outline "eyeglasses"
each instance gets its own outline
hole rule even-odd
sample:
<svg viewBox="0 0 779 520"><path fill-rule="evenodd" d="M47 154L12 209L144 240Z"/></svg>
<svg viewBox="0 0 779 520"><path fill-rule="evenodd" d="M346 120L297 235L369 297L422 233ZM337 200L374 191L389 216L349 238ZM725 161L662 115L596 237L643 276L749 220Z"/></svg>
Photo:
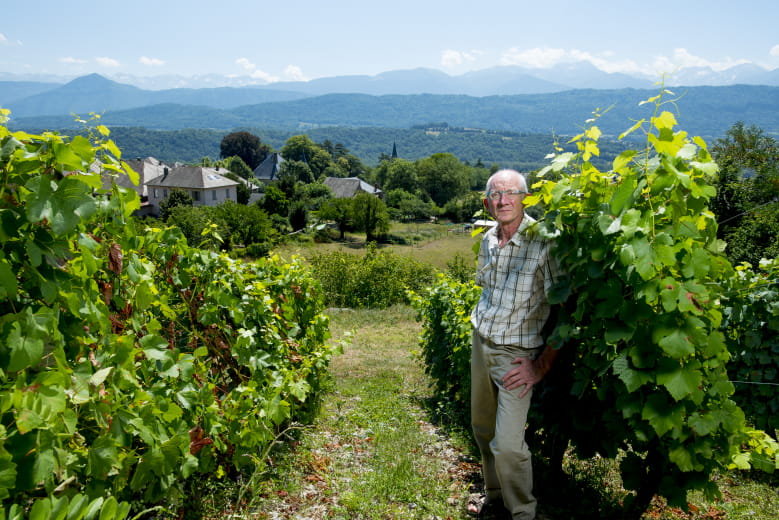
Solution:
<svg viewBox="0 0 779 520"><path fill-rule="evenodd" d="M518 199L521 195L525 195L527 193L519 190L497 190L495 191L491 191L486 194L488 198L493 201L499 201L502 195L508 199L513 201Z"/></svg>

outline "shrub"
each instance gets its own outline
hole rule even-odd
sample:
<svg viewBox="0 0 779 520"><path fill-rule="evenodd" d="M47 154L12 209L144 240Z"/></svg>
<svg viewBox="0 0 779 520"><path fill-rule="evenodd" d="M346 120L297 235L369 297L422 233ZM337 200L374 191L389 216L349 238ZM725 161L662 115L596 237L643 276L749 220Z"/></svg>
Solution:
<svg viewBox="0 0 779 520"><path fill-rule="evenodd" d="M735 383L734 399L744 411L750 423L755 427L776 436L779 429L779 393L774 385L779 378L779 260L762 261L758 270L752 270L748 264L737 267L735 276L728 281L727 296L724 300L724 318L722 326L727 336L729 350L733 358L728 365L728 375Z"/></svg>
<svg viewBox="0 0 779 520"><path fill-rule="evenodd" d="M431 285L416 291L410 291L410 301L417 313L417 319L423 323L423 333L420 341L421 355L425 363L425 370L432 378L435 397L457 425L466 428L470 425L469 401L470 389L470 361L472 326L470 322L470 314L478 300L480 292L473 282L461 282L439 273Z"/></svg>
<svg viewBox="0 0 779 520"><path fill-rule="evenodd" d="M408 303L407 289L415 290L424 287L432 281L434 274L434 267L409 258L399 256L390 252L380 252L374 243L370 243L364 255L360 255L341 251L314 254L310 260L314 275L322 285L326 301L330 306L355 308L364 307L385 308L397 303Z"/></svg>

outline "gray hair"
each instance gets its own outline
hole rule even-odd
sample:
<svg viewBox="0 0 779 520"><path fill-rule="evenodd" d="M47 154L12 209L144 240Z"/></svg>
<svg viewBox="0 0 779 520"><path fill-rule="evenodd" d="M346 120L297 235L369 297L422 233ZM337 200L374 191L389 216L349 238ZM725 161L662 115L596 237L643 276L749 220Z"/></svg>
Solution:
<svg viewBox="0 0 779 520"><path fill-rule="evenodd" d="M491 190L491 186L494 179L499 176L504 176L508 175L517 176L519 180L520 188L523 192L528 192L526 179L524 175L517 171L512 169L503 169L498 171L491 175L487 181L486 186L486 191L488 194Z"/></svg>

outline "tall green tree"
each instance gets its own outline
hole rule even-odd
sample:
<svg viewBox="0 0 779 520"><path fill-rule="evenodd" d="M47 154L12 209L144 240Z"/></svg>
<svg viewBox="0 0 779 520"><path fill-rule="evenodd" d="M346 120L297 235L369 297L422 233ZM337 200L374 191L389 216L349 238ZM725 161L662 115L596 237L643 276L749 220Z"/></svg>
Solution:
<svg viewBox="0 0 779 520"><path fill-rule="evenodd" d="M420 186L438 206L442 206L450 200L466 194L470 189L470 173L468 168L453 155L448 153L439 153L418 161L416 165Z"/></svg>
<svg viewBox="0 0 779 520"><path fill-rule="evenodd" d="M389 228L389 215L385 203L376 196L363 192L358 194L352 199L352 208L355 228L365 233L367 242L376 241L379 236L387 232Z"/></svg>
<svg viewBox="0 0 779 520"><path fill-rule="evenodd" d="M350 228L353 222L353 204L351 199L343 198L333 198L322 203L319 209L318 215L321 220L334 222L338 227L340 235L340 240L344 240L346 230Z"/></svg>
<svg viewBox="0 0 779 520"><path fill-rule="evenodd" d="M226 159L225 164L226 168L230 171L244 179L248 179L253 177L253 169L249 167L245 161L241 157L237 156L232 156Z"/></svg>
<svg viewBox="0 0 779 520"><path fill-rule="evenodd" d="M270 215L280 215L286 218L288 214L290 202L285 193L276 184L271 184L266 187L264 196L259 205L263 209Z"/></svg>
<svg viewBox="0 0 779 520"><path fill-rule="evenodd" d="M387 167L386 178L383 187L384 191L389 191L395 189L401 189L413 194L419 189L419 179L416 167L413 163L403 159L395 159L387 163Z"/></svg>
<svg viewBox="0 0 779 520"><path fill-rule="evenodd" d="M249 168L253 171L267 156L272 151L269 145L262 143L259 137L249 132L243 131L239 131L230 133L224 136L220 144L220 157L225 158L236 156L240 157Z"/></svg>
<svg viewBox="0 0 779 520"><path fill-rule="evenodd" d="M313 178L316 179L323 173L332 162L330 155L306 135L297 135L289 138L281 150L282 155L286 161L296 161L306 163L313 174Z"/></svg>

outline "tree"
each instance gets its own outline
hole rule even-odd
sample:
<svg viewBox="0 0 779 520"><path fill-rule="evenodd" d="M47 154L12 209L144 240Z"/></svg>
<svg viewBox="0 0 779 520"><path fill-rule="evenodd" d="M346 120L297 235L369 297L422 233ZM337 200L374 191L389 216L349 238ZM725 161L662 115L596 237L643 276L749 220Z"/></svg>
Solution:
<svg viewBox="0 0 779 520"><path fill-rule="evenodd" d="M249 168L253 171L267 156L271 151L270 146L262 143L259 137L246 131L239 131L227 134L222 140L220 144L220 157L225 158L236 156L240 157Z"/></svg>
<svg viewBox="0 0 779 520"><path fill-rule="evenodd" d="M301 186L298 193L299 199L303 201L308 209L315 211L326 201L333 197L332 190L327 185L316 182Z"/></svg>
<svg viewBox="0 0 779 520"><path fill-rule="evenodd" d="M288 220L294 232L305 228L308 223L308 211L303 200L297 200L292 203L289 212Z"/></svg>
<svg viewBox="0 0 779 520"><path fill-rule="evenodd" d="M455 222L467 222L473 219L474 215L484 208L483 203L482 194L478 192L469 192L466 196L448 201L444 207L444 216Z"/></svg>
<svg viewBox="0 0 779 520"><path fill-rule="evenodd" d="M439 153L417 161L416 166L419 179L420 187L428 193L431 198L437 205L442 206L450 200L467 193L470 188L470 173L467 167L458 160L454 155L447 153Z"/></svg>
<svg viewBox="0 0 779 520"><path fill-rule="evenodd" d="M177 188L174 188L166 199L160 203L160 219L166 222L172 209L179 206L193 206L194 201L191 195L185 191Z"/></svg>
<svg viewBox="0 0 779 520"><path fill-rule="evenodd" d="M386 195L387 205L389 206L391 215L398 220L405 221L413 219L426 219L436 214L436 208L430 203L424 201L417 196L402 189L395 189L390 191Z"/></svg>
<svg viewBox="0 0 779 520"><path fill-rule="evenodd" d="M318 214L320 220L334 222L338 227L340 234L340 240L344 240L346 230L351 226L353 219L353 204L351 200L346 198L336 198L327 200L321 204Z"/></svg>
<svg viewBox="0 0 779 520"><path fill-rule="evenodd" d="M254 244L271 242L275 237L276 233L266 212L256 205L248 206L228 200L218 205L215 209L215 214L219 221L224 222L229 230L231 243L247 246Z"/></svg>
<svg viewBox="0 0 779 520"><path fill-rule="evenodd" d="M727 253L733 263L746 261L756 266L761 257L776 257L779 234L775 224L779 219L779 143L756 126L745 127L744 122L738 122L729 129L725 137L716 141L712 148L712 155L721 169L716 183L717 194L712 201L711 206L719 221L718 236L728 242Z"/></svg>
<svg viewBox="0 0 779 520"><path fill-rule="evenodd" d="M296 182L300 182L306 184L314 182L315 179L312 170L306 162L291 159L289 160L285 160L281 165L279 172L279 178L290 177Z"/></svg>
<svg viewBox="0 0 779 520"><path fill-rule="evenodd" d="M290 201L280 188L273 184L266 186L265 194L262 200L259 204L261 208L265 210L270 215L279 215L285 217L288 215Z"/></svg>
<svg viewBox="0 0 779 520"><path fill-rule="evenodd" d="M226 159L225 164L226 168L231 172L245 179L253 178L253 169L248 166L244 160L240 157L236 155L230 157Z"/></svg>
<svg viewBox="0 0 779 520"><path fill-rule="evenodd" d="M395 189L401 189L411 193L415 193L419 187L419 182L417 170L413 163L402 159L396 159L387 163L387 169L385 182L383 188L386 192Z"/></svg>
<svg viewBox="0 0 779 520"><path fill-rule="evenodd" d="M378 235L386 233L389 228L389 216L386 205L382 200L375 196L367 193L361 192L356 195L352 200L352 208L355 228L365 233L367 242L375 241Z"/></svg>
<svg viewBox="0 0 779 520"><path fill-rule="evenodd" d="M297 161L306 163L313 174L313 179L317 179L326 169L332 163L330 154L312 141L308 136L304 135L291 136L282 148L281 153L286 161Z"/></svg>

